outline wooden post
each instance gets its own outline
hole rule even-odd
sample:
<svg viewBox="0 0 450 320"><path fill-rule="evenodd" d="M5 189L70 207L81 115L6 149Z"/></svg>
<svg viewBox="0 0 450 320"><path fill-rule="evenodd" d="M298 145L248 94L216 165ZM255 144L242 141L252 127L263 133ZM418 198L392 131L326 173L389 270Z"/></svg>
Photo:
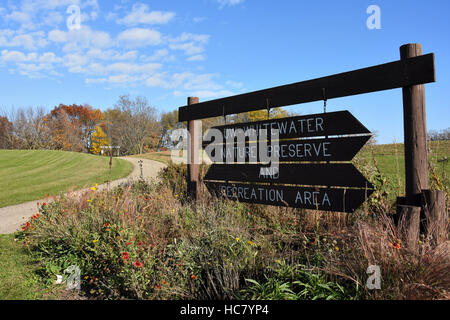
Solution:
<svg viewBox="0 0 450 320"><path fill-rule="evenodd" d="M412 206L420 206L420 195L423 190L428 189L428 169L427 146L426 116L425 109L425 96L424 85L412 85L414 86L403 87L404 138L405 163L406 193L406 204ZM416 43L414 44L407 44L400 47L400 54L402 60L415 57L422 55L422 48L420 44Z"/></svg>
<svg viewBox="0 0 450 320"><path fill-rule="evenodd" d="M188 130L189 134L188 139L188 149L187 160L188 164L187 181L187 187L188 195L191 200L195 201L198 199L199 191L199 156L200 140L199 140L201 132L200 131L200 124L201 120L188 120ZM189 97L187 102L188 106L199 103L199 97Z"/></svg>
<svg viewBox="0 0 450 320"><path fill-rule="evenodd" d="M433 244L437 245L448 239L447 238L447 233L448 213L445 209L445 191L427 190L423 190L423 205L426 219L425 222L427 236L432 236Z"/></svg>
<svg viewBox="0 0 450 320"><path fill-rule="evenodd" d="M417 252L420 230L419 226L420 222L420 217L421 207L400 205L398 206L399 216L399 220L398 225L401 233L405 235L406 244L408 248L412 251Z"/></svg>

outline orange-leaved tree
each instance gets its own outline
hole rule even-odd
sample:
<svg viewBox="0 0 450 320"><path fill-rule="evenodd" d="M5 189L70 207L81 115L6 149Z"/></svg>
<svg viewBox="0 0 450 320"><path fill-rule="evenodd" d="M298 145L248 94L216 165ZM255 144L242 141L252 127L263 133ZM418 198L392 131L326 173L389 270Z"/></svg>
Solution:
<svg viewBox="0 0 450 320"><path fill-rule="evenodd" d="M54 108L50 113L49 118L50 125L52 129L55 148L58 149L74 151L88 151L90 148L92 135L96 126L103 120L103 115L101 111L88 105L68 105L60 104L59 106Z"/></svg>

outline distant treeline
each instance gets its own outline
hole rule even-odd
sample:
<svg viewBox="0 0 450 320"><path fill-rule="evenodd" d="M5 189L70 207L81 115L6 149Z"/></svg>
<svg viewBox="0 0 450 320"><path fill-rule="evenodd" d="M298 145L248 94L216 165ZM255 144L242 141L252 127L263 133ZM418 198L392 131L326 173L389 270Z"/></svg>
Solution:
<svg viewBox="0 0 450 320"><path fill-rule="evenodd" d="M450 128L449 128L438 131L436 130L430 130L428 133L428 138L430 141L449 140L450 140Z"/></svg>
<svg viewBox="0 0 450 320"><path fill-rule="evenodd" d="M17 108L8 110L2 109L0 115L0 149L47 149L94 153L99 154L102 146L120 146L120 155L141 153L157 147L163 131L161 119L156 109L150 106L146 98L140 96L133 99L128 95L120 96L115 106L103 112L88 105L69 105L61 104L53 108L49 113L43 107L37 107Z"/></svg>

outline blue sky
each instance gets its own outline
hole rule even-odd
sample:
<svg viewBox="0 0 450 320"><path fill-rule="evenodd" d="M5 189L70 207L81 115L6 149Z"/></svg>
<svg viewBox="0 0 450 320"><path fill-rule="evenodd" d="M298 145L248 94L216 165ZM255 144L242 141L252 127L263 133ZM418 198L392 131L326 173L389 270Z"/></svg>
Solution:
<svg viewBox="0 0 450 320"><path fill-rule="evenodd" d="M102 110L114 105L120 94L145 95L152 105L161 111L170 111L185 105L187 96L199 96L201 101L272 87L375 65L399 59L399 47L404 43L418 42L422 44L424 53L435 52L437 82L426 86L427 129L443 129L449 127L450 105L450 20L448 16L450 2L446 0L422 1L368 1L352 0L338 1L200 0L130 1L92 0L0 0L0 107L7 108L14 106L43 106L49 110L60 103L89 104ZM402 102L401 89L328 100L328 111L349 110L369 129L378 132L378 143L403 142ZM381 12L381 29L368 29L366 22L370 15L366 11L370 5L377 5ZM323 102L318 102L285 108L303 114L323 112ZM68 29L74 24L73 11L66 12L71 5L79 6L81 21L79 29Z"/></svg>

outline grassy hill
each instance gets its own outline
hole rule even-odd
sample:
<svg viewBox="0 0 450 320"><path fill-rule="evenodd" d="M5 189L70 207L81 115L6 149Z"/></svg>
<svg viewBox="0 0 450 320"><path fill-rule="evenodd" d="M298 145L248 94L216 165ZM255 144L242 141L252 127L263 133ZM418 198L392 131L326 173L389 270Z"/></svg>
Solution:
<svg viewBox="0 0 450 320"><path fill-rule="evenodd" d="M404 194L405 179L404 156L404 144L387 144L384 145L365 146L356 157L356 161L367 161L373 163L375 159L380 172L385 175L398 191L398 194ZM434 184L438 180L449 189L450 186L450 163L442 161L441 162L437 161L444 158L450 158L450 141L432 141L428 143L429 155L429 162L431 166L430 171L430 178ZM433 179L433 171L435 175Z"/></svg>
<svg viewBox="0 0 450 320"><path fill-rule="evenodd" d="M48 195L56 195L62 192L94 185L96 183L100 184L110 180L114 180L127 176L133 169L132 164L126 160L113 158L111 174L109 170L109 158L105 157L73 152L46 150L0 150L0 196L0 207L22 203L28 201L40 199Z"/></svg>

